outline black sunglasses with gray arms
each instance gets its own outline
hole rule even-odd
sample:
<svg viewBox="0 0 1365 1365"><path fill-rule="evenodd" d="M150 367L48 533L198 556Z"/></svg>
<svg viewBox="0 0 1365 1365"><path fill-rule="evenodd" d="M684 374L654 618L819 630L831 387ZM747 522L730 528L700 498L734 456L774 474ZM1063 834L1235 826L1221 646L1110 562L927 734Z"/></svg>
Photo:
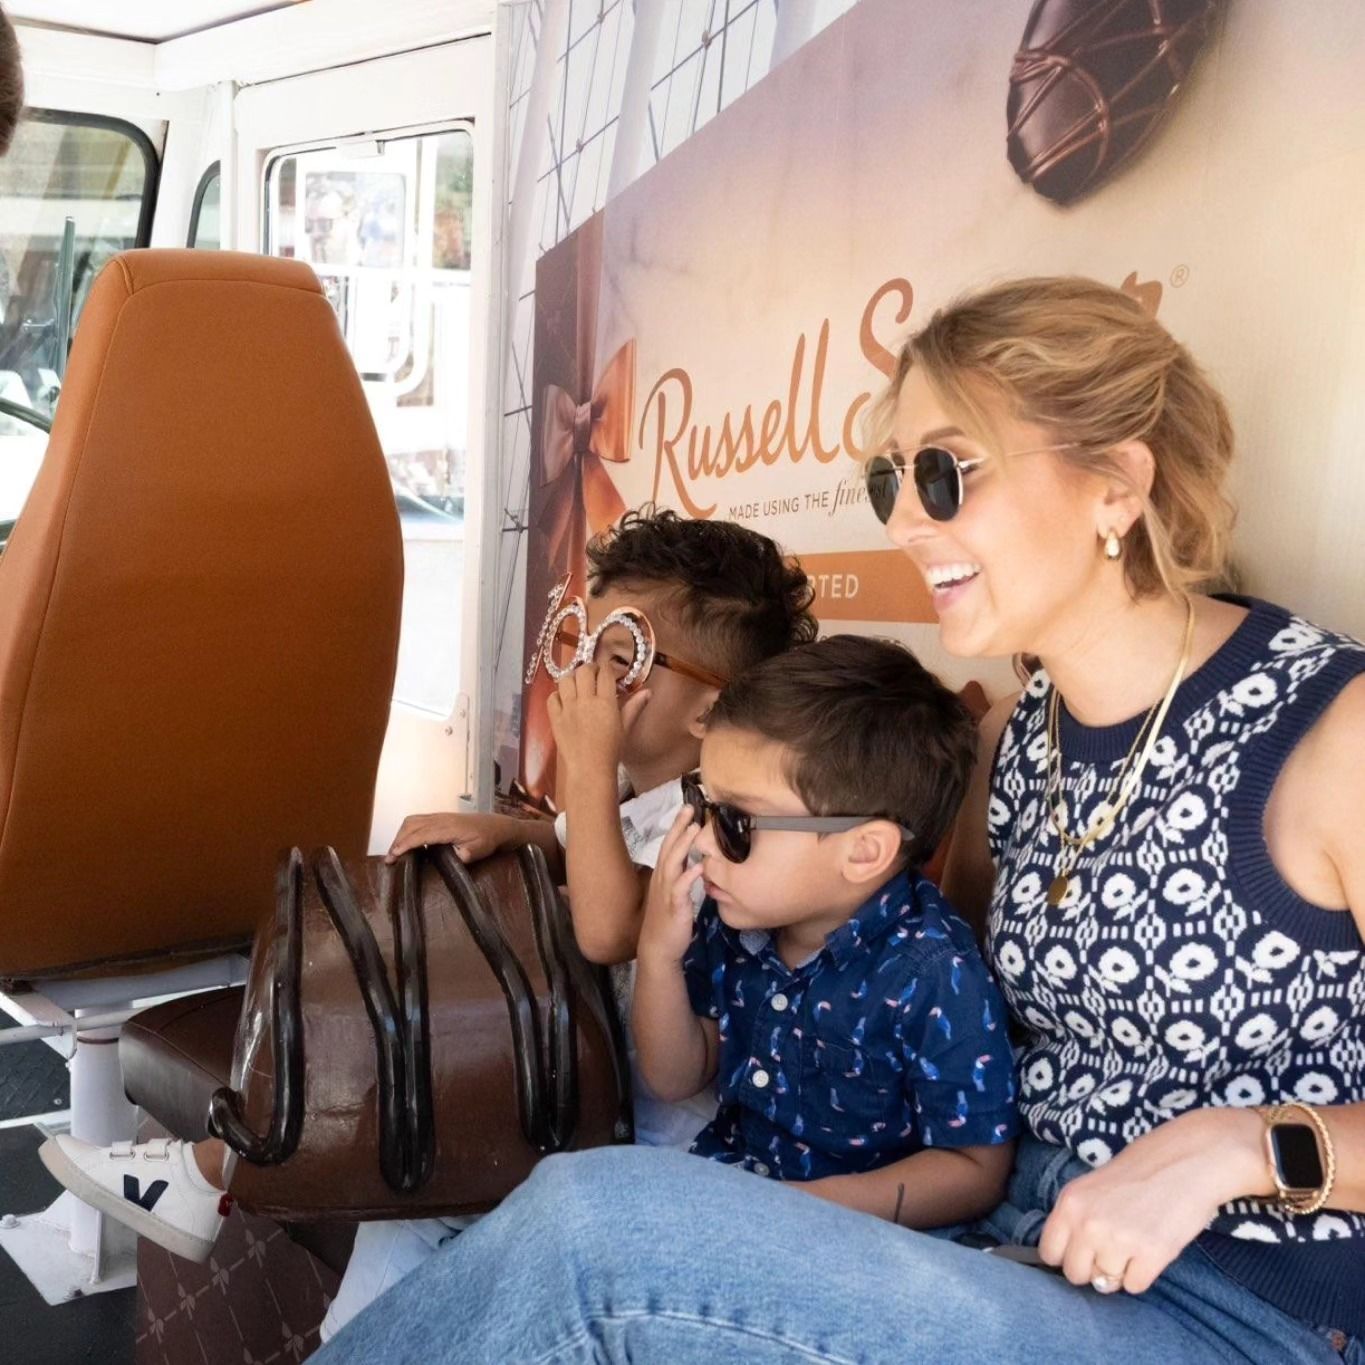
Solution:
<svg viewBox="0 0 1365 1365"><path fill-rule="evenodd" d="M712 801L707 798L700 783L693 774L682 777L683 799L692 811L699 828L705 824L708 814L713 817L717 848L729 862L742 863L750 856L753 832L761 830L825 833L843 832L885 817L875 816L755 816L730 803ZM913 832L898 823L897 827L906 843L914 838Z"/></svg>

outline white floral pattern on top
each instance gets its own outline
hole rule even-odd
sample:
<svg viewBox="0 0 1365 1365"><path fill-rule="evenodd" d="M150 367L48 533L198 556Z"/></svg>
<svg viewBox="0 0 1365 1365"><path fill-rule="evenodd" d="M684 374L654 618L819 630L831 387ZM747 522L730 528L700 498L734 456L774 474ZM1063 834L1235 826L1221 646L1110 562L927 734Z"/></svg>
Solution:
<svg viewBox="0 0 1365 1365"><path fill-rule="evenodd" d="M989 926L989 952L1012 1012L1028 1031L1021 1058L1021 1109L1029 1129L1098 1166L1161 1122L1196 1106L1258 1105L1295 1099L1314 1105L1365 1100L1365 950L1349 913L1324 910L1302 901L1280 880L1254 838L1279 764L1340 688L1365 669L1365 647L1259 603L1220 654L1181 687L1188 705L1176 707L1134 798L1109 838L1083 855L1061 905L1049 908L1045 894L1058 866L1059 844L1045 805L1047 711L1051 682L1041 670L1031 679L1002 737L993 774L987 824L998 875ZM1336 1211L1295 1218L1266 1203L1239 1201L1223 1209L1210 1230L1264 1244L1365 1237L1365 1215ZM1085 828L1116 774L1127 746L1108 745L1102 760L1068 754L1063 727L1064 791L1071 825ZM1077 749L1106 735L1069 722Z"/></svg>

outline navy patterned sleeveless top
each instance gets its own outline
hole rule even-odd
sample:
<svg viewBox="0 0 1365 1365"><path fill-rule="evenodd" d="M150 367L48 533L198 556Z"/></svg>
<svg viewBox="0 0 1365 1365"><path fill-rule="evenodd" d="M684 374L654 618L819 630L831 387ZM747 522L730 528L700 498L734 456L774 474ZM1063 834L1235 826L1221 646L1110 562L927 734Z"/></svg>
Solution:
<svg viewBox="0 0 1365 1365"><path fill-rule="evenodd" d="M1045 803L1047 714L1051 683L1043 670L1032 677L1003 734L994 765L987 828L997 876L988 929L989 954L1012 1013L1026 1034L1021 1060L1021 1111L1030 1130L1097 1166L1163 1121L1196 1106L1256 1106L1294 1099L1316 1105L1365 1101L1365 946L1350 912L1314 906L1290 889L1271 861L1262 828L1265 808L1277 775L1296 744L1351 679L1365 672L1365 647L1260 601L1232 598L1249 612L1225 645L1179 687L1140 786L1110 836L1083 854L1058 908L1045 900L1062 851ZM1223 1208L1199 1243L1229 1274L1296 1318L1357 1333L1365 1333L1365 1215L1333 1210L1293 1217L1258 1201L1238 1201ZM1143 717L1106 728L1083 727L1061 707L1059 727L1069 828L1088 828L1134 739Z"/></svg>

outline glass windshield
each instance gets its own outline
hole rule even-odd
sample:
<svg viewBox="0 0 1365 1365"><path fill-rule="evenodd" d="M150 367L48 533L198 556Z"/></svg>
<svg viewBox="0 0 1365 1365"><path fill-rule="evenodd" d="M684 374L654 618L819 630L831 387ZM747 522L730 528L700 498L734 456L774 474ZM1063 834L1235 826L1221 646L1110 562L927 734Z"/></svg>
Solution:
<svg viewBox="0 0 1365 1365"><path fill-rule="evenodd" d="M57 405L70 340L96 274L114 254L147 242L158 167L150 140L134 126L89 116L30 109L17 131L10 152L0 163L0 396L11 409L0 413L0 543L5 539L24 502L46 447L46 432L13 412L29 410L49 420Z"/></svg>

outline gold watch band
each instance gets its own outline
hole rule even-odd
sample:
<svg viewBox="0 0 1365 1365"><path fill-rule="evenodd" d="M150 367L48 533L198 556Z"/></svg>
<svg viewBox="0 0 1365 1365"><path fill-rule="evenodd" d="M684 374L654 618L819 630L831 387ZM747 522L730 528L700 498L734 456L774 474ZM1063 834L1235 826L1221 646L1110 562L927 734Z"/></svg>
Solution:
<svg viewBox="0 0 1365 1365"><path fill-rule="evenodd" d="M1334 1187L1336 1172L1336 1156L1330 1132L1320 1115L1310 1105L1297 1101L1288 1101L1280 1104L1263 1108L1259 1111L1266 1125L1266 1155L1273 1179L1279 1192L1278 1201L1287 1212L1300 1216L1315 1213L1326 1206ZM1308 1121L1316 1133L1324 1173L1321 1188L1305 1195L1290 1191L1281 1182L1270 1138L1275 1125L1298 1121L1300 1116Z"/></svg>

